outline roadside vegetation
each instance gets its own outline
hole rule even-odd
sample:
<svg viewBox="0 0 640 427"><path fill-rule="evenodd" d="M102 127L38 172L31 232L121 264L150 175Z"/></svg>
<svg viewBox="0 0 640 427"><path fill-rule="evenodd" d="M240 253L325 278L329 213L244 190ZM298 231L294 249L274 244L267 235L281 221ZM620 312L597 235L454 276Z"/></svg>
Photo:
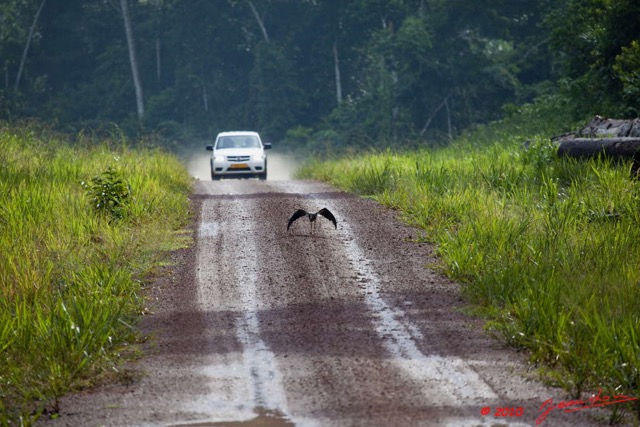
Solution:
<svg viewBox="0 0 640 427"><path fill-rule="evenodd" d="M303 177L321 179L399 210L404 218L424 231L421 238L436 245L441 261L438 267L461 284L474 312L487 318L487 327L505 342L516 348L527 348L532 361L539 362L546 379L577 397L583 392L603 390L603 394L639 397L640 375L640 182L630 179L630 163L613 163L605 159L582 161L558 158L548 136L569 130L561 112L537 103L523 108L508 120L475 129L445 148L376 152L310 162L299 174ZM619 418L622 405L612 405L611 422ZM640 400L627 405L640 420Z"/></svg>
<svg viewBox="0 0 640 427"><path fill-rule="evenodd" d="M147 276L161 264L168 251L188 244L188 237L180 231L188 219L188 198L191 181L185 169L175 157L158 149L129 147L125 138L114 132L113 136L103 140L80 135L72 145L62 137L32 125L0 125L0 425L30 425L45 411L55 417L58 397L68 391L118 373L122 357L135 356L131 349L137 338L134 326L144 310L142 294Z"/></svg>

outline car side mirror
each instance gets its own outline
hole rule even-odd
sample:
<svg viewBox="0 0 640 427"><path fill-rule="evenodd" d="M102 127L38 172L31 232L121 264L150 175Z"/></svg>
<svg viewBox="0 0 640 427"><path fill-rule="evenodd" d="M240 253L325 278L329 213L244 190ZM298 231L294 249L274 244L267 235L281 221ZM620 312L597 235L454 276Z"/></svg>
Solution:
<svg viewBox="0 0 640 427"><path fill-rule="evenodd" d="M272 144L268 142L264 142L266 143L263 143L264 149L270 149L272 148Z"/></svg>
<svg viewBox="0 0 640 427"><path fill-rule="evenodd" d="M206 150L209 151L213 151L213 145L206 145Z"/></svg>

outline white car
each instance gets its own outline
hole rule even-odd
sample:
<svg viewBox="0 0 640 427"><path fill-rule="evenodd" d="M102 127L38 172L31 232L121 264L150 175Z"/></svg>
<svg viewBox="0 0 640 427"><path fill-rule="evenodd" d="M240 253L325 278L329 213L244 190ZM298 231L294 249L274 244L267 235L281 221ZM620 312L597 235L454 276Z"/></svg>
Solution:
<svg viewBox="0 0 640 427"><path fill-rule="evenodd" d="M224 177L257 177L262 180L266 180L267 176L267 158L264 150L271 148L271 144L262 142L258 133L247 131L235 131L231 132L222 132L218 134L214 145L207 145L206 149L213 152L210 160L212 180L218 180Z"/></svg>

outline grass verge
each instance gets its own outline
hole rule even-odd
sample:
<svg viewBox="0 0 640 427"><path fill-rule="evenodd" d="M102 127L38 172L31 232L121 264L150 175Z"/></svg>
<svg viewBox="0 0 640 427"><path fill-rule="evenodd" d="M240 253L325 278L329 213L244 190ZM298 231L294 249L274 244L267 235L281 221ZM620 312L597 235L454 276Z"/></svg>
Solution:
<svg viewBox="0 0 640 427"><path fill-rule="evenodd" d="M533 360L551 368L546 370L547 378L577 397L585 391L603 389L603 394L639 397L640 373L640 183L629 179L630 165L613 163L602 159L583 162L557 158L544 131L535 136L526 129L503 123L479 129L461 138L448 148L397 153L387 152L311 162L299 172L301 177L325 180L349 191L374 198L385 205L401 211L406 220L424 229L424 239L436 244L446 273L462 284L466 296L478 312L488 318L488 327L504 341L517 348L528 348ZM640 399L627 405L640 420ZM621 405L612 405L612 421L618 420ZM524 139L529 139L529 149L521 145Z"/></svg>
<svg viewBox="0 0 640 427"><path fill-rule="evenodd" d="M185 169L175 157L157 149L129 149L123 136L100 141L80 136L77 143L69 144L60 137L29 125L19 126L0 124L0 286L0 425L30 425L45 411L55 414L58 397L72 389L117 369L120 357L136 339L134 326L143 309L141 294L145 276L161 263L165 252L188 244L188 238L179 231L188 219L188 196L192 182Z"/></svg>

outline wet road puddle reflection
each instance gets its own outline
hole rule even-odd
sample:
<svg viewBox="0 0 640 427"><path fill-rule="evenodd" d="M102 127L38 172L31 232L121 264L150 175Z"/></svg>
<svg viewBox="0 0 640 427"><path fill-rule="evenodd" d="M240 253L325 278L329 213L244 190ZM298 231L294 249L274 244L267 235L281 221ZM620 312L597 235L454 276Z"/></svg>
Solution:
<svg viewBox="0 0 640 427"><path fill-rule="evenodd" d="M240 421L199 422L179 424L173 425L173 427L294 427L295 424L278 411L271 410L259 407L254 410L257 415L256 417L248 420Z"/></svg>

